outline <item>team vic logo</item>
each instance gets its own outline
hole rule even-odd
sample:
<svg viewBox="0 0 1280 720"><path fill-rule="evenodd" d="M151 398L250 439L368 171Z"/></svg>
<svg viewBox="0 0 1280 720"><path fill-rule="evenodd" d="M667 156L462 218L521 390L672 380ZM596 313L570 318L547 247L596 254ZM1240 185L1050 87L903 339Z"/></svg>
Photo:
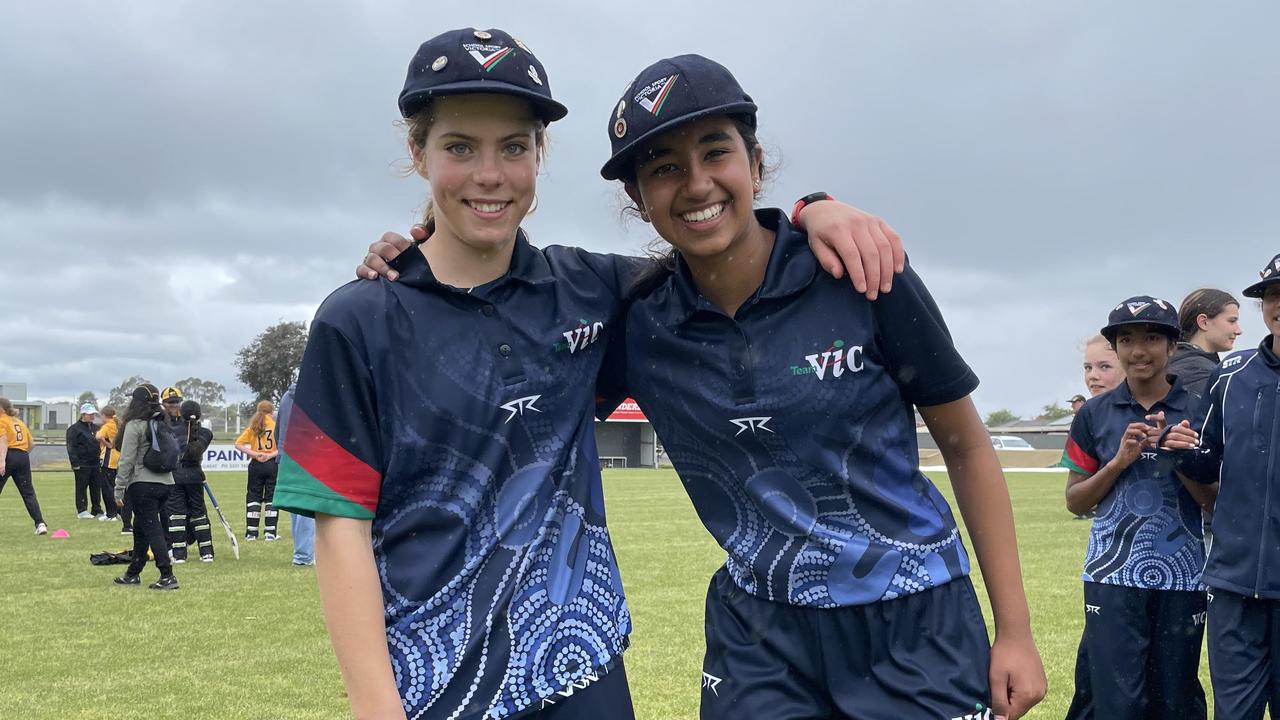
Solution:
<svg viewBox="0 0 1280 720"><path fill-rule="evenodd" d="M591 323L584 319L580 319L578 327L561 333L565 341L556 343L554 349L558 351L567 349L571 355L594 343L599 339L604 326L603 322L599 321Z"/></svg>
<svg viewBox="0 0 1280 720"><path fill-rule="evenodd" d="M793 375L816 375L819 380L823 380L829 375L835 379L847 372L857 373L864 369L864 353L861 345L847 347L843 340L836 339L827 350L805 356L807 365L794 365L789 368Z"/></svg>
<svg viewBox="0 0 1280 720"><path fill-rule="evenodd" d="M679 75L675 74L653 82L638 91L634 98L637 103L656 117L661 111L673 88L675 82Z"/></svg>
<svg viewBox="0 0 1280 720"><path fill-rule="evenodd" d="M478 62L485 72L489 72L512 52L513 48L500 46L474 43L463 44L464 49L468 51L469 55Z"/></svg>

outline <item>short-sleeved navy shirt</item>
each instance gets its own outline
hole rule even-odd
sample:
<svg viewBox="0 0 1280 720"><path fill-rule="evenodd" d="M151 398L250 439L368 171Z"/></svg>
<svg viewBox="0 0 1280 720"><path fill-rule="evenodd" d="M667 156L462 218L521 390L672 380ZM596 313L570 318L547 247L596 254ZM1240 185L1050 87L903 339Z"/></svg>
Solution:
<svg viewBox="0 0 1280 720"><path fill-rule="evenodd" d="M627 387L652 422L704 524L728 552L727 568L742 590L770 601L825 608L873 603L933 588L968 574L969 562L947 502L919 469L913 405L940 405L969 395L978 379L956 351L936 305L912 269L895 278L893 291L872 302L820 270L802 231L790 225L780 210L761 210L756 217L777 235L762 287L730 318L699 294L687 267L680 261L674 276L628 310L625 338Z"/></svg>
<svg viewBox="0 0 1280 720"><path fill-rule="evenodd" d="M558 247L536 249L519 235L509 275L468 292L439 283L416 248L396 259L397 283L356 281L333 292L315 315L289 417L275 504L287 510L372 520L373 549L384 598L386 634L396 679L408 717L501 718L523 711L613 662L625 647L631 623L606 525L593 415L597 374L622 307L619 268L626 260Z"/></svg>
<svg viewBox="0 0 1280 720"><path fill-rule="evenodd" d="M1175 458L1171 452L1146 451L1118 477L1110 492L1100 501L1091 531L1082 577L1084 581L1148 589L1198 591L1205 558L1200 508L1174 474ZM1175 379L1169 394L1150 409L1143 408L1132 395L1127 382L1088 401L1074 417L1061 465L1082 475L1091 476L1115 457L1127 426L1134 422L1145 422L1146 415L1163 411L1170 426L1188 418L1194 397Z"/></svg>

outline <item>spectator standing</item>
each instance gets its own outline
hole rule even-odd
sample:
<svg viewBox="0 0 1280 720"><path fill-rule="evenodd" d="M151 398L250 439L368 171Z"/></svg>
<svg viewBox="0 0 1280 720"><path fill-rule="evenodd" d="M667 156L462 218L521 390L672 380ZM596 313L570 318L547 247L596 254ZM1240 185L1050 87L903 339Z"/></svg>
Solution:
<svg viewBox="0 0 1280 720"><path fill-rule="evenodd" d="M99 446L96 435L99 428L94 421L97 415L97 409L92 403L86 403L81 406L78 420L67 428L65 436L66 442L66 450L74 474L75 490L75 502L78 519L90 519L104 515L102 504L110 502L110 497L102 497L100 484L97 477L100 457Z"/></svg>
<svg viewBox="0 0 1280 720"><path fill-rule="evenodd" d="M255 541L258 536L259 518L263 520L264 540L269 542L277 539L277 528L278 514L273 504L278 468L278 449L275 431L274 406L270 401L263 400L257 404L255 413L249 424L235 442L235 447L251 458L248 469L246 505L246 541Z"/></svg>
<svg viewBox="0 0 1280 720"><path fill-rule="evenodd" d="M127 495L134 511L132 560L122 576L115 578L114 583L124 585L140 585L139 574L146 565L149 548L160 573L160 579L148 587L157 590L176 590L180 586L173 572L161 520L162 507L174 482L171 472L157 472L147 467L143 460L153 441L154 434L165 432L159 392L152 384L143 384L135 389L124 415L122 428L116 437L115 448L121 453L114 494L118 506L122 506Z"/></svg>
<svg viewBox="0 0 1280 720"><path fill-rule="evenodd" d="M175 485L170 491L166 506L169 540L174 564L186 563L189 543L196 542L202 562L213 562L214 556L210 522L204 500L203 492L205 477L202 467L203 455L213 440L213 433L200 424L202 409L198 402L188 400L181 403L180 408L183 425L178 438L180 451L178 468L174 472Z"/></svg>
<svg viewBox="0 0 1280 720"><path fill-rule="evenodd" d="M123 508L116 508L115 503L109 501L114 495L114 486L118 469L119 453L114 446L114 441L119 428L116 408L109 405L102 408L103 424L95 435L100 447L99 480L103 488L102 494L111 511L119 511L117 516L122 522L121 535L132 535L132 513L127 498Z"/></svg>

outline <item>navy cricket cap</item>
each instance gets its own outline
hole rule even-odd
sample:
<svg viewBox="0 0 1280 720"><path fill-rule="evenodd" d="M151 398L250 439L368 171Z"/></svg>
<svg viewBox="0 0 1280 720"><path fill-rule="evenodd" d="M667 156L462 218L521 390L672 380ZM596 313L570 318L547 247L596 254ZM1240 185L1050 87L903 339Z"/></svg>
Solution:
<svg viewBox="0 0 1280 720"><path fill-rule="evenodd" d="M410 63L404 87L397 102L403 118L410 117L436 96L483 93L512 95L530 101L539 117L547 123L563 118L568 112L567 108L552 98L548 79L541 63L520 40L499 29L478 30L470 27L443 33L423 43Z"/></svg>
<svg viewBox="0 0 1280 720"><path fill-rule="evenodd" d="M1173 305L1161 299L1145 295L1141 295L1127 299L1115 307L1109 315L1107 325L1099 331L1107 340L1113 344L1120 328L1125 326L1140 325L1150 326L1176 340L1180 338L1181 332L1177 310Z"/></svg>
<svg viewBox="0 0 1280 720"><path fill-rule="evenodd" d="M1254 298L1262 298L1268 285L1280 282L1280 254L1278 254L1265 266L1262 269L1259 273L1261 280L1246 288L1242 293L1244 296Z"/></svg>
<svg viewBox="0 0 1280 720"><path fill-rule="evenodd" d="M610 115L609 126L612 155L600 171L606 180L616 180L629 173L629 165L640 145L658 134L680 125L708 116L726 114L739 115L751 128L755 128L757 107L727 68L700 55L690 54L660 60L643 70L628 87Z"/></svg>

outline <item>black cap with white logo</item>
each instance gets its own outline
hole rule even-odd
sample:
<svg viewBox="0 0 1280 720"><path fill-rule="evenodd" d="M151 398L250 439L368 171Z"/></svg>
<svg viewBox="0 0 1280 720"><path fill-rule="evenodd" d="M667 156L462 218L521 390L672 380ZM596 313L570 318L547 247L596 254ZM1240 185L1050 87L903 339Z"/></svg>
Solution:
<svg viewBox="0 0 1280 720"><path fill-rule="evenodd" d="M1244 296L1254 298L1262 298L1268 285L1275 283L1280 282L1280 254L1276 254L1271 260L1259 273L1261 280L1246 288L1242 293Z"/></svg>
<svg viewBox="0 0 1280 720"><path fill-rule="evenodd" d="M610 115L609 127L612 155L601 169L601 175L608 180L616 180L627 174L635 153L641 144L656 135L679 125L712 115L735 115L755 129L757 107L727 68L700 55L689 54L660 60L642 71L628 87Z"/></svg>
<svg viewBox="0 0 1280 720"><path fill-rule="evenodd" d="M549 82L543 66L523 42L499 29L480 30L465 28L443 33L422 44L409 65L406 81L399 98L399 107L403 118L411 117L436 96L483 93L512 95L530 101L541 119L547 123L563 118L568 113L567 108L552 98Z"/></svg>
<svg viewBox="0 0 1280 720"><path fill-rule="evenodd" d="M1100 333L1110 342L1114 344L1117 333L1121 327L1135 325L1146 325L1163 333L1176 340L1180 338L1181 333L1177 310L1173 305L1164 300L1146 295L1131 297L1120 303L1109 314L1107 326L1101 329Z"/></svg>

